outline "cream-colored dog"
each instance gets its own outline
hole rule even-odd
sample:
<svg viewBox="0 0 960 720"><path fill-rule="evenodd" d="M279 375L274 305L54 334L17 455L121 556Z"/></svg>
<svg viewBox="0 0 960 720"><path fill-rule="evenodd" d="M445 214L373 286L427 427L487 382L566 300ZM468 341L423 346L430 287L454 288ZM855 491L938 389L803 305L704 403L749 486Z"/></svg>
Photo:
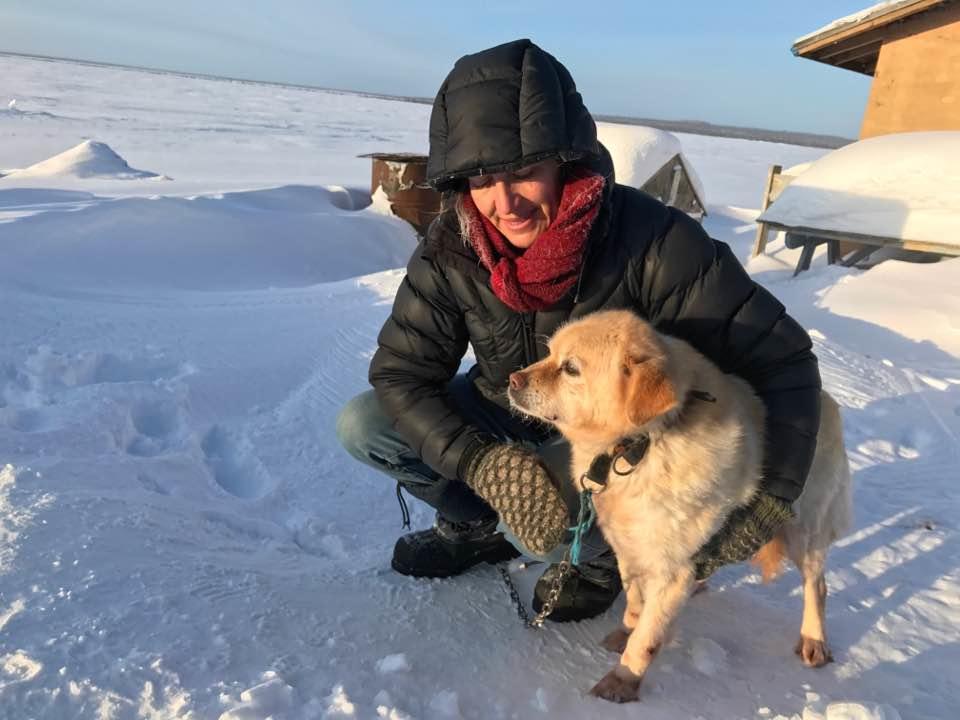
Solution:
<svg viewBox="0 0 960 720"><path fill-rule="evenodd" d="M764 408L746 381L726 374L684 341L657 333L649 324L627 311L603 311L561 327L549 342L550 356L511 376L509 396L515 409L554 424L571 444L573 481L592 491L599 525L617 558L627 600L622 628L608 635L603 646L622 654L619 665L596 684L591 693L619 703L636 699L641 681L664 640L667 630L696 585L692 556L722 525L734 508L746 504L757 490L761 479ZM824 567L828 546L848 529L850 510L850 478L838 405L824 392L816 454L801 497L793 505L797 517L757 555L766 579L775 575L786 555L798 566L803 578L803 617L796 651L806 665L819 666L831 660L824 625L826 590ZM603 486L584 477L593 460L624 440L649 435L648 451L632 468L626 458L617 459Z"/></svg>

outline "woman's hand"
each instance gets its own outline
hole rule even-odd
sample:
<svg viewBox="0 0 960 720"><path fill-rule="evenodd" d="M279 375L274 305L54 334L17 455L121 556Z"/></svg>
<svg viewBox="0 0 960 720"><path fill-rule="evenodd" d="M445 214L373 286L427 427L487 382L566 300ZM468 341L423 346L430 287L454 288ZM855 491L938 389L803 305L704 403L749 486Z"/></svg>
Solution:
<svg viewBox="0 0 960 720"><path fill-rule="evenodd" d="M562 541L568 525L568 511L553 481L538 455L533 451L519 444L493 443L478 447L464 462L463 480L500 515L501 519L521 543L535 553L546 554Z"/></svg>
<svg viewBox="0 0 960 720"><path fill-rule="evenodd" d="M693 557L696 568L696 576L698 580L706 579L721 566L750 560L763 545L772 540L785 523L795 516L789 502L760 490L750 503L734 511L725 524Z"/></svg>

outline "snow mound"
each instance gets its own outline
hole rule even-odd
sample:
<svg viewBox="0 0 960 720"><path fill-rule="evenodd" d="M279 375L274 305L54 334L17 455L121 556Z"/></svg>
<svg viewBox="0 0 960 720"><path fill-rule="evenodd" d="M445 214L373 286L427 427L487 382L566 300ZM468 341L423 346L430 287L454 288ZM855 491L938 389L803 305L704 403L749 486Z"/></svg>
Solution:
<svg viewBox="0 0 960 720"><path fill-rule="evenodd" d="M248 290L305 286L344 279L405 265L417 242L412 226L395 217L386 217L369 209L354 210L361 202L344 187L287 186L276 188L185 197L166 196L109 198L95 197L66 209L60 203L34 204L31 214L0 225L5 255L0 277L21 285L59 290L141 291L145 288L208 291ZM7 191L0 189L0 208Z"/></svg>
<svg viewBox="0 0 960 720"><path fill-rule="evenodd" d="M158 173L131 168L125 160L106 144L98 141L86 140L76 146L45 160L22 169L12 171L3 177L13 179L67 177L82 178L99 178L132 179L160 177ZM15 109L11 104L11 110Z"/></svg>
<svg viewBox="0 0 960 720"><path fill-rule="evenodd" d="M703 185L687 159L682 152L682 145L677 137L668 132L644 126L626 125L602 122L597 122L598 138L611 154L617 182L631 187L640 188L668 162L679 153L682 162L700 200L706 202Z"/></svg>
<svg viewBox="0 0 960 720"><path fill-rule="evenodd" d="M761 216L760 220L794 228L809 228L870 235L889 238L960 245L960 131L936 131L886 135L862 140L829 153L813 163L791 183Z"/></svg>

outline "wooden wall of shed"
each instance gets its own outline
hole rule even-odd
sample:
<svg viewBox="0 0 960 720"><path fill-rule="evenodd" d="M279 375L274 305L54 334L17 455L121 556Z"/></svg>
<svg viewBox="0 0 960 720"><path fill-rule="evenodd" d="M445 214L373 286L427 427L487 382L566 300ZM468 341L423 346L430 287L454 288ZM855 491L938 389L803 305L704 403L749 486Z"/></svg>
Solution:
<svg viewBox="0 0 960 720"><path fill-rule="evenodd" d="M960 3L950 3L946 6L913 17L895 27L882 46L859 137L864 138L891 133L927 130L960 130Z"/></svg>

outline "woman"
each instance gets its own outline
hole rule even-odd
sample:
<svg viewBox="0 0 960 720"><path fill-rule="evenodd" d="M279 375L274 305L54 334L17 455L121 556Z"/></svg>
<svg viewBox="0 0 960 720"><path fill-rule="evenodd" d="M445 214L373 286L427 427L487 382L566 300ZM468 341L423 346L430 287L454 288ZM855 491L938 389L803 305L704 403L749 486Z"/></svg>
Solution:
<svg viewBox="0 0 960 720"><path fill-rule="evenodd" d="M402 574L437 577L454 575L477 563L514 557L518 548L544 556L564 541L570 511L554 487L568 487L563 446L557 437L509 412L506 396L509 374L545 356L545 341L561 323L602 308L631 308L665 333L685 339L722 368L749 381L767 407L764 492L725 527L703 552L701 569L704 576L724 561L744 559L744 549L760 547L790 515L790 503L799 496L812 458L819 417L819 372L808 336L773 297L749 278L727 246L709 238L696 221L638 191L615 184L610 156L597 141L595 125L564 65L528 40L519 40L459 59L440 89L431 115L428 181L444 194L446 208L413 254L390 316L380 333L369 376L374 389L350 401L338 420L338 437L353 456L395 478L400 487L437 509L436 527L399 538L391 564ZM566 580L551 617L555 620L582 619L606 610L620 590L615 562L595 536L582 564ZM552 565L537 584L533 606L539 610L557 570ZM466 376L456 374L470 342L478 360Z"/></svg>

